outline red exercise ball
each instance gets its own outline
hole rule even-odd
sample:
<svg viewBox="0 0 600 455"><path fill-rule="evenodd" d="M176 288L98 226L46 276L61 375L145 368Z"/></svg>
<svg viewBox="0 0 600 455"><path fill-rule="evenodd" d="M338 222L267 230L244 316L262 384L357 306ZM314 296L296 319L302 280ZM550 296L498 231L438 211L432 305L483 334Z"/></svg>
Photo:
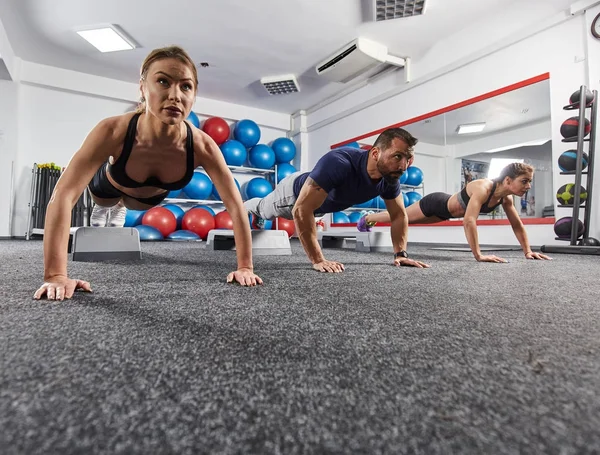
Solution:
<svg viewBox="0 0 600 455"><path fill-rule="evenodd" d="M156 228L165 237L166 237L177 229L177 220L174 214L169 210L163 207L158 206L150 209L145 213L142 219L142 224Z"/></svg>
<svg viewBox="0 0 600 455"><path fill-rule="evenodd" d="M233 222L231 218L231 217L227 211L220 211L215 217L215 223L216 229L223 229L232 230L233 228Z"/></svg>
<svg viewBox="0 0 600 455"><path fill-rule="evenodd" d="M211 117L204 122L202 130L212 138L219 146L228 140L230 136L230 128L227 122L223 119L219 117Z"/></svg>
<svg viewBox="0 0 600 455"><path fill-rule="evenodd" d="M182 219L182 230L187 230L196 233L202 240L206 240L210 230L215 229L215 220L211 213L204 209L198 208L192 208L185 213Z"/></svg>
<svg viewBox="0 0 600 455"><path fill-rule="evenodd" d="M272 227L273 230L283 230L287 232L289 237L293 236L295 232L295 223L294 221L279 217L273 222Z"/></svg>

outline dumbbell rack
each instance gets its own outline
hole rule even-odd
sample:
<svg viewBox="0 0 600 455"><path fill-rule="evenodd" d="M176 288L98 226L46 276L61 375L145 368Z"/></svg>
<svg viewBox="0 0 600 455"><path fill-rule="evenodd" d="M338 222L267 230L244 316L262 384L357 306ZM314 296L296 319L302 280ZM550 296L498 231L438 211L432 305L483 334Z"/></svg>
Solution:
<svg viewBox="0 0 600 455"><path fill-rule="evenodd" d="M594 165L594 157L596 130L598 91L593 91L593 101L586 105L586 95L589 91L586 86L581 86L578 105L568 105L562 108L568 110L579 109L578 133L576 137L563 139L562 142L577 142L576 171L561 172L560 175L575 175L575 188L573 205L560 205L556 208L572 208L571 238L567 239L557 237L556 240L569 241L569 245L544 245L540 248L543 252L554 253L589 254L600 254L600 246L588 246L584 245L585 240L589 238L589 226L591 218ZM582 239L578 245L578 227L580 208L584 208L584 231ZM584 205L580 199L580 191L583 175L587 175L586 181L587 197ZM589 134L589 138L585 138L585 131L586 109L591 109L591 116L589 120L591 125L591 130ZM584 146L585 142L589 143L587 172L582 170Z"/></svg>

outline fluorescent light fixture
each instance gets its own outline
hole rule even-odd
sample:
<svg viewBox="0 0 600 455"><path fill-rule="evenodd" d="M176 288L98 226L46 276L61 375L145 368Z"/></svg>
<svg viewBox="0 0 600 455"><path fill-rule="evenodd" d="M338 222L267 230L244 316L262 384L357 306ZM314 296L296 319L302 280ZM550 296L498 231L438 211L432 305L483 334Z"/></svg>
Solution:
<svg viewBox="0 0 600 455"><path fill-rule="evenodd" d="M494 153L502 151L514 149L522 147L536 146L540 146L548 143L551 139L543 139L539 140L535 140L527 142L519 143L488 150L481 153Z"/></svg>
<svg viewBox="0 0 600 455"><path fill-rule="evenodd" d="M102 53L134 49L136 47L129 39L125 37L123 32L111 25L97 28L77 31L79 35L95 47Z"/></svg>
<svg viewBox="0 0 600 455"><path fill-rule="evenodd" d="M485 122L481 122L483 123L479 123L467 124L459 125L457 129L457 134L467 134L480 132L485 128L486 124Z"/></svg>
<svg viewBox="0 0 600 455"><path fill-rule="evenodd" d="M503 168L512 163L522 163L525 161L522 159L500 158L492 158L490 162L490 166L488 172L488 178L493 179L500 176L500 174Z"/></svg>

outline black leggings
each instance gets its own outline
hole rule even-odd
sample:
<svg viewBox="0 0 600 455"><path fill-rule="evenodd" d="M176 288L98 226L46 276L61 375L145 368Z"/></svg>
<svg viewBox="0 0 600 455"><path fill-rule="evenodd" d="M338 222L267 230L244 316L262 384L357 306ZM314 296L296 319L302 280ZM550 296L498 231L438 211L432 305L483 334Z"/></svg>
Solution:
<svg viewBox="0 0 600 455"><path fill-rule="evenodd" d="M107 163L104 163L95 174L88 186L89 191L98 198L111 199L120 198L125 195L142 203L151 206L157 206L166 198L169 192L167 191L164 193L154 196L146 198L140 198L131 196L124 193L115 187L108 179L106 172Z"/></svg>
<svg viewBox="0 0 600 455"><path fill-rule="evenodd" d="M434 192L423 197L419 202L420 208L424 215L428 217L435 216L448 221L452 216L447 207L451 195L443 192Z"/></svg>

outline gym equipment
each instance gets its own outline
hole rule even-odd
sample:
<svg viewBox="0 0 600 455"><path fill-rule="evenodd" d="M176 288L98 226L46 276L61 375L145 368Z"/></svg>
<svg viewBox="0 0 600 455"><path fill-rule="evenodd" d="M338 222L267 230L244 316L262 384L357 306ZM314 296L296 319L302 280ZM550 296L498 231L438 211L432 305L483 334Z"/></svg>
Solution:
<svg viewBox="0 0 600 455"><path fill-rule="evenodd" d="M124 227L134 227L142 223L142 219L146 211L144 210L135 210L127 209L125 220Z"/></svg>
<svg viewBox="0 0 600 455"><path fill-rule="evenodd" d="M232 219L230 215L226 210L220 212L214 217L215 221L215 228L218 229L225 229L232 230L233 228L233 223Z"/></svg>
<svg viewBox="0 0 600 455"><path fill-rule="evenodd" d="M423 181L423 173L421 169L415 166L409 166L406 171L403 175L406 174L407 176L404 184L412 186L420 186Z"/></svg>
<svg viewBox="0 0 600 455"><path fill-rule="evenodd" d="M271 230L251 230L252 240L252 250L253 256L270 255L292 255L289 239L287 233L281 230L277 231ZM235 250L235 244L233 230L229 230L213 229L208 234L206 245L206 249L211 250Z"/></svg>
<svg viewBox="0 0 600 455"><path fill-rule="evenodd" d="M202 130L207 134L215 141L217 145L221 145L229 138L230 134L230 128L227 122L223 119L219 117L210 117L205 121L203 125Z"/></svg>
<svg viewBox="0 0 600 455"><path fill-rule="evenodd" d="M246 146L241 142L237 140L228 140L222 144L220 148L225 158L226 163L230 166L242 166L246 161L247 157L247 153Z"/></svg>
<svg viewBox="0 0 600 455"><path fill-rule="evenodd" d="M261 136L261 132L259 126L253 121L248 119L244 119L237 122L234 129L234 136L236 140L243 144L244 147L249 148L255 146L259 141Z"/></svg>
<svg viewBox="0 0 600 455"><path fill-rule="evenodd" d="M571 238L572 222L573 221L572 217L563 217L556 221L554 225L554 230L556 234L559 238ZM584 233L584 224L581 220L577 220L577 238L581 237Z"/></svg>
<svg viewBox="0 0 600 455"><path fill-rule="evenodd" d="M182 219L185 213L185 212L180 206L173 204L166 204L162 206L162 207L171 211L176 218L177 224L177 229L180 229Z"/></svg>
<svg viewBox="0 0 600 455"><path fill-rule="evenodd" d="M205 173L201 172L194 172L193 176L189 183L183 188L183 191L188 198L193 199L201 200L205 200L209 198L213 190L213 184L210 178Z"/></svg>
<svg viewBox="0 0 600 455"><path fill-rule="evenodd" d="M197 128L200 128L200 121L197 115L192 111L191 111L186 120L187 120L191 123Z"/></svg>
<svg viewBox="0 0 600 455"><path fill-rule="evenodd" d="M258 144L251 149L248 155L248 160L251 166L261 169L268 169L272 168L275 164L275 154L271 147L267 145L263 144Z"/></svg>
<svg viewBox="0 0 600 455"><path fill-rule="evenodd" d="M411 192L404 193L408 202L406 205L407 207L418 201L422 198L421 194L418 193L414 191L409 191Z"/></svg>
<svg viewBox="0 0 600 455"><path fill-rule="evenodd" d="M27 230L24 237L29 240L32 235L40 234L44 233L45 220L47 207L57 181L60 177L62 171L59 167L51 163L50 165L46 164L34 164L32 170L32 175L30 191L29 208L27 215ZM76 203L71 212L71 227L89 226L93 203L89 190L86 188Z"/></svg>
<svg viewBox="0 0 600 455"><path fill-rule="evenodd" d="M317 234L318 242L322 248L356 248L356 238L358 233L356 230L352 231L336 231L318 231Z"/></svg>
<svg viewBox="0 0 600 455"><path fill-rule="evenodd" d="M217 190L216 186L213 186L212 191L212 196L213 196L215 200L221 200L221 198ZM241 188L239 183L236 178L234 181L237 187L241 194Z"/></svg>
<svg viewBox="0 0 600 455"><path fill-rule="evenodd" d="M98 228L87 227L71 228L72 237L69 250L71 261L90 262L110 260L138 260L142 258L140 242L140 234L138 228L143 226L139 226L135 228L112 228L108 227Z"/></svg>
<svg viewBox="0 0 600 455"><path fill-rule="evenodd" d="M559 156L558 163L560 169L564 172L573 172L576 170L577 158L577 150L569 150L564 152ZM582 157L582 172L587 167L589 158L587 153L583 152Z"/></svg>
<svg viewBox="0 0 600 455"><path fill-rule="evenodd" d="M142 225L151 226L155 228L165 237L177 229L177 219L175 214L168 209L161 206L157 206L150 209L146 212L142 218Z"/></svg>
<svg viewBox="0 0 600 455"><path fill-rule="evenodd" d="M581 97L581 90L577 90L570 96L569 101L571 107L575 109L576 107L578 110L579 106ZM594 100L594 95L590 90L586 89L584 94L586 107L589 107Z"/></svg>
<svg viewBox="0 0 600 455"><path fill-rule="evenodd" d="M185 230L177 230L167 236L167 240L178 241L201 241L200 236L193 232Z"/></svg>
<svg viewBox="0 0 600 455"><path fill-rule="evenodd" d="M556 195L558 202L562 205L573 204L575 196L575 184L570 183L562 186L558 190ZM585 201L587 198L587 192L584 186L580 186L579 196L580 200L580 203Z"/></svg>
<svg viewBox="0 0 600 455"><path fill-rule="evenodd" d="M568 241L569 245L565 246L549 245L542 245L541 252L548 253L593 254L600 255L600 246L585 244L594 242L585 239L591 239L589 234L594 205L592 200L595 142L596 136L597 106L598 92L594 89L592 100L589 99L587 86L581 85L579 91L579 96L573 93L572 98L579 102L562 107L565 110L579 109L578 116L566 120L561 127L561 133L565 138L562 142L577 142L573 185L575 189L583 189L582 184L584 173L587 190L585 203L583 209L583 232L581 233L580 215L581 197L580 191L574 190L573 202L567 206L559 205L555 208L559 209L570 207L572 213L570 229L564 225L563 217L555 223L555 232L569 232L569 238L558 236L556 240ZM587 143L588 164L586 173L582 171L584 159L584 147ZM589 122L586 116L588 107L591 113ZM578 245L577 241L580 235L584 240ZM585 106L580 100L586 100Z"/></svg>
<svg viewBox="0 0 600 455"><path fill-rule="evenodd" d="M167 194L167 198L180 198L182 194L182 190L172 190ZM186 197L185 195L184 197Z"/></svg>
<svg viewBox="0 0 600 455"><path fill-rule="evenodd" d="M295 224L293 220L288 220L284 218L279 217L275 221L272 226L272 230L282 230L287 232L288 236L288 237L292 237L294 235L295 231Z"/></svg>
<svg viewBox="0 0 600 455"><path fill-rule="evenodd" d="M405 171L401 176L399 180L399 183L402 185L406 184L406 182L408 178L408 175Z"/></svg>
<svg viewBox="0 0 600 455"><path fill-rule="evenodd" d="M296 172L297 172L296 168L292 165L288 163L282 163L277 165L277 183L281 182L284 178Z"/></svg>
<svg viewBox="0 0 600 455"><path fill-rule="evenodd" d="M248 199L257 198L262 198L266 196L272 192L273 188L271 184L265 179L261 177L255 177L247 182L245 190Z"/></svg>
<svg viewBox="0 0 600 455"><path fill-rule="evenodd" d="M134 227L138 232L140 240L145 241L155 241L162 240L165 238L160 231L156 228L152 226L146 225L139 225ZM100 228L103 229L105 228Z"/></svg>
<svg viewBox="0 0 600 455"><path fill-rule="evenodd" d="M566 139L576 137L578 136L579 121L579 117L571 117L563 122L560 128L560 132L562 136ZM584 135L588 135L591 130L591 125L589 119L584 119Z"/></svg>
<svg viewBox="0 0 600 455"><path fill-rule="evenodd" d="M193 208L186 212L182 220L182 229L196 233L202 240L206 240L209 232L215 228L215 219L208 211L198 208Z"/></svg>
<svg viewBox="0 0 600 455"><path fill-rule="evenodd" d="M199 208L203 209L207 211L213 216L217 215L216 214L216 212L211 207L207 205L203 205L199 204L200 205L195 205L189 208Z"/></svg>
<svg viewBox="0 0 600 455"><path fill-rule="evenodd" d="M350 221L350 223L357 223L358 221L361 217L361 213L359 212L352 212L348 217Z"/></svg>
<svg viewBox="0 0 600 455"><path fill-rule="evenodd" d="M595 247L600 246L600 242L598 239L591 237L587 237L589 238L584 238L579 241L578 245L583 246L593 246Z"/></svg>
<svg viewBox="0 0 600 455"><path fill-rule="evenodd" d="M352 207L359 208L372 208L372 199L361 203L356 204Z"/></svg>
<svg viewBox="0 0 600 455"><path fill-rule="evenodd" d="M349 216L342 212L335 212L333 213L332 214L332 223L336 224L341 223L349 223L351 222Z"/></svg>
<svg viewBox="0 0 600 455"><path fill-rule="evenodd" d="M408 197L406 192L402 192L404 206L407 207L410 205L410 201Z"/></svg>
<svg viewBox="0 0 600 455"><path fill-rule="evenodd" d="M285 137L281 137L274 140L271 146L275 154L277 164L284 163L288 163L293 160L296 154L296 147L293 141Z"/></svg>
<svg viewBox="0 0 600 455"><path fill-rule="evenodd" d="M377 196L371 200L371 206L372 208L385 209L386 207L384 200L379 195Z"/></svg>

